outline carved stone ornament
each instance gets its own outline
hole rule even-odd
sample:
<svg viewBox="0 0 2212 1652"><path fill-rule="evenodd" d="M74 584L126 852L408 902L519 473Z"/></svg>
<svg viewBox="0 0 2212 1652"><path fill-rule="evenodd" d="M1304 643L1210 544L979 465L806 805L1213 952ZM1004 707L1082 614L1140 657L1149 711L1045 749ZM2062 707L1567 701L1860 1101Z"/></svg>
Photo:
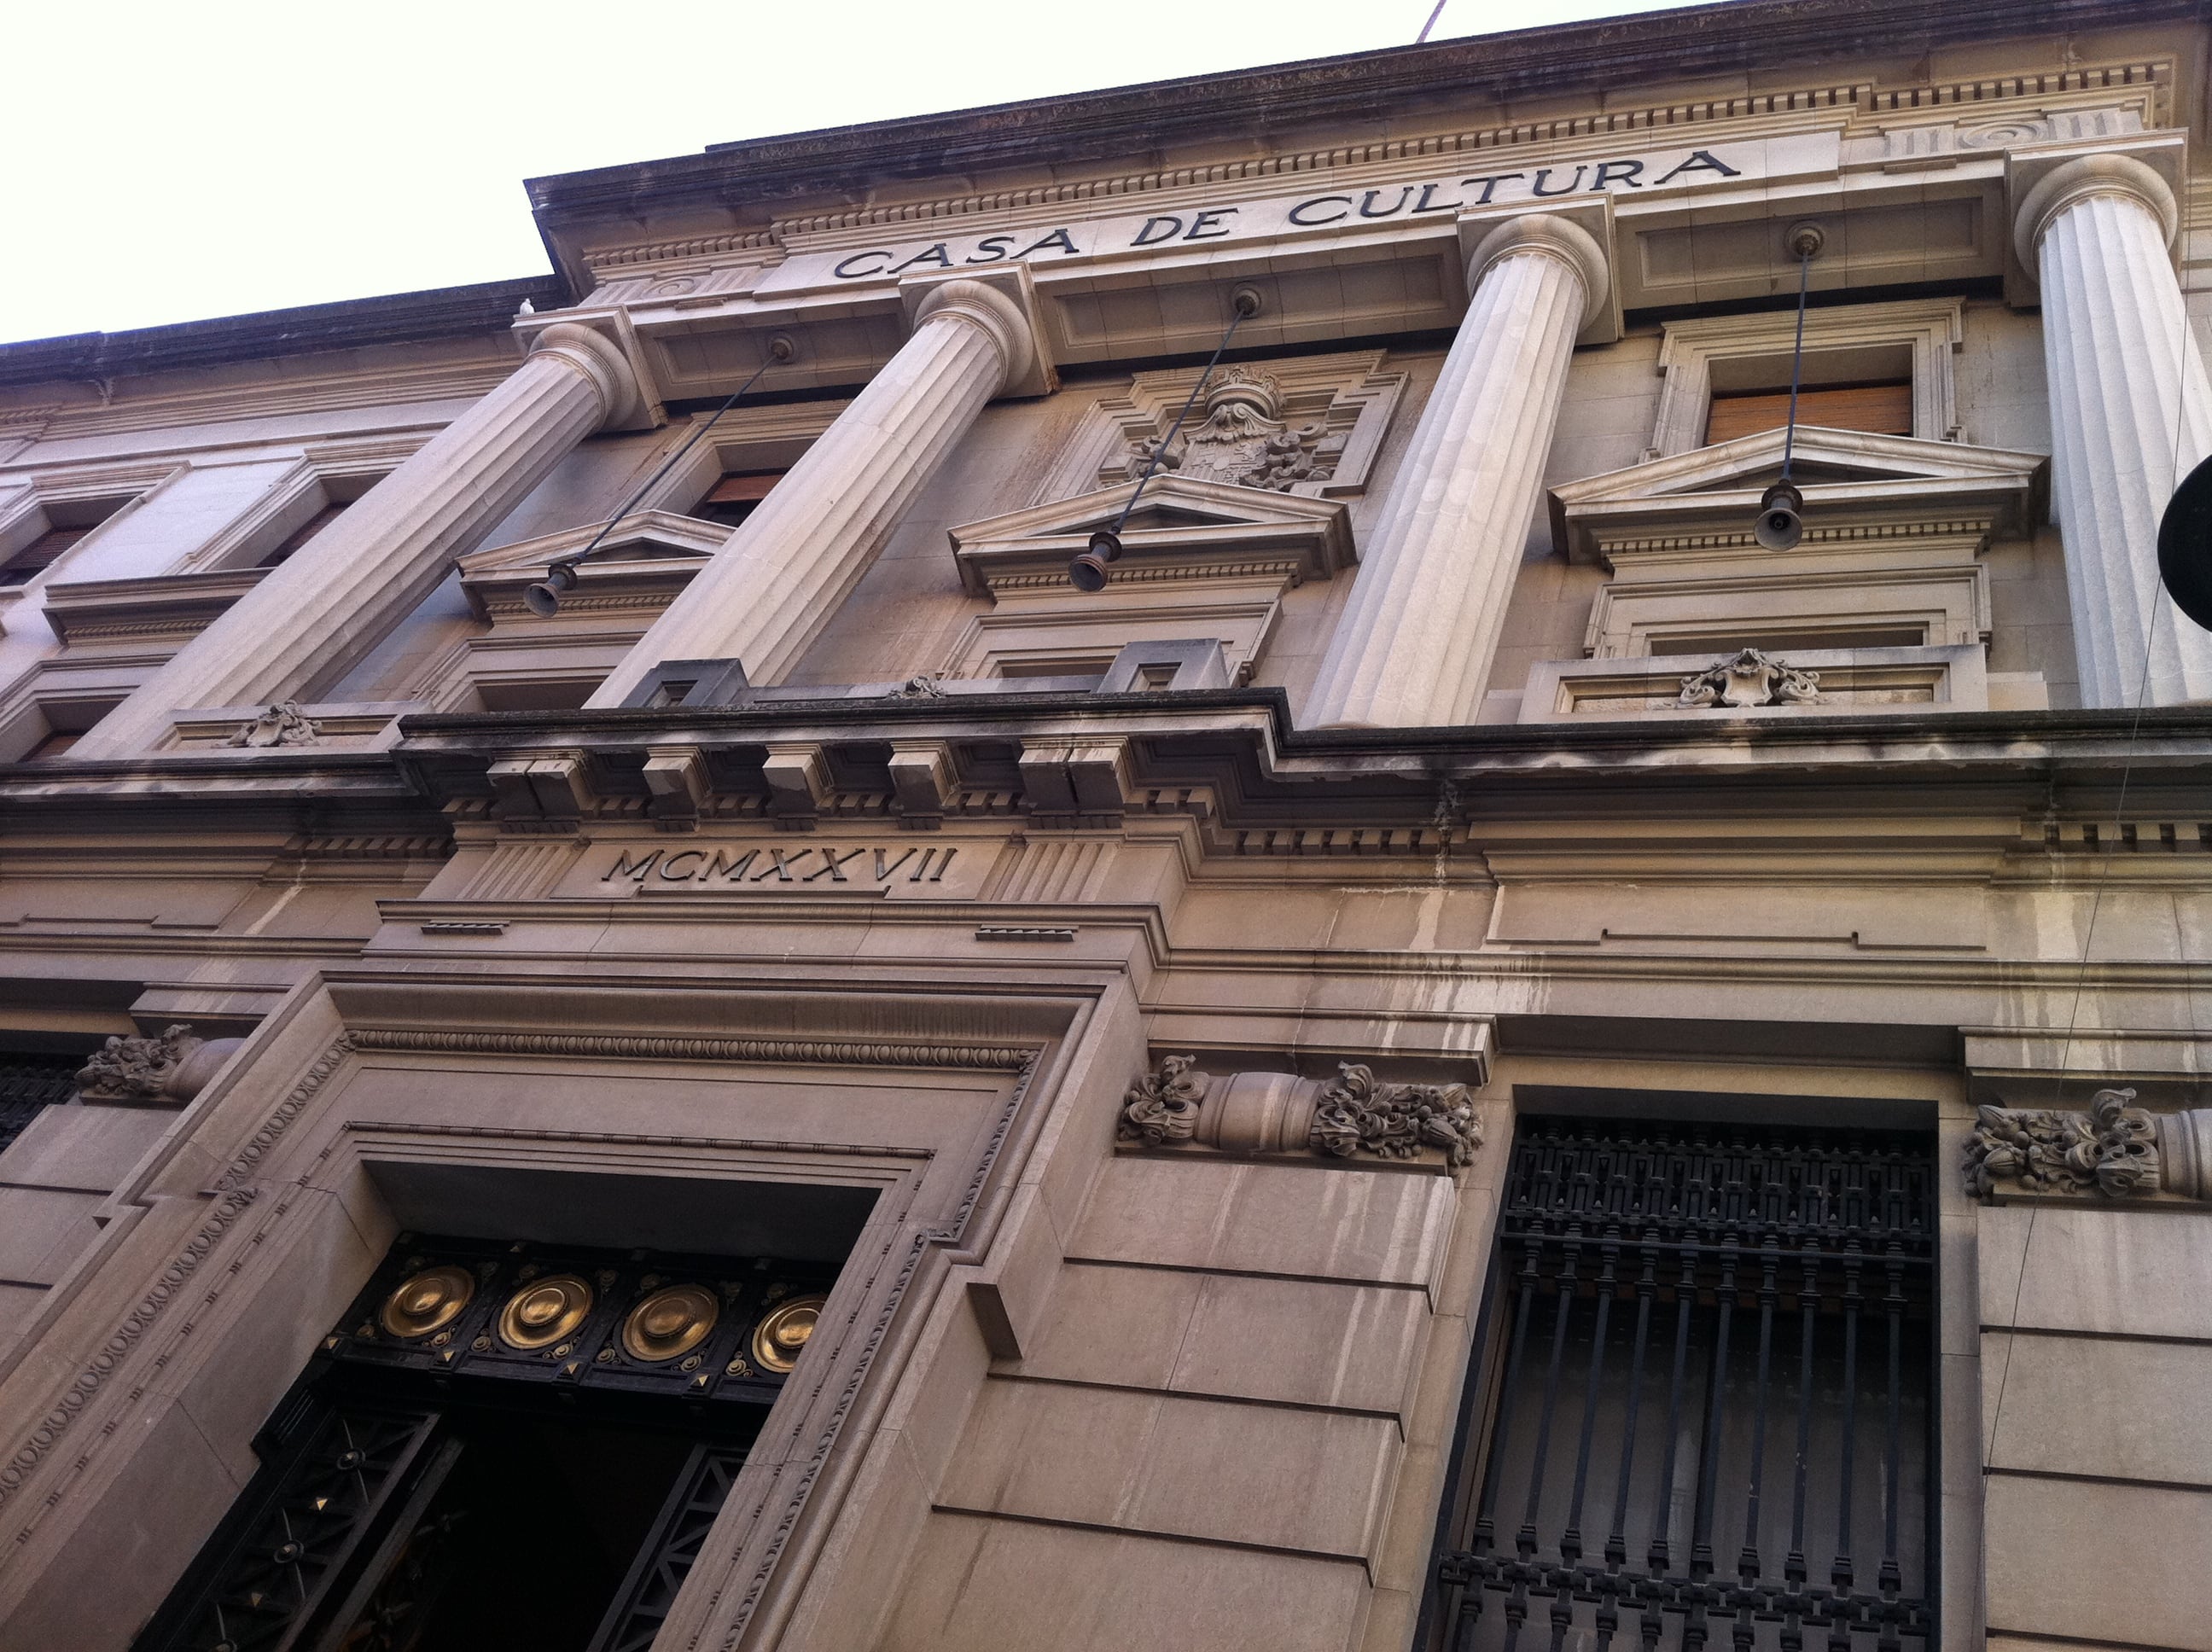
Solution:
<svg viewBox="0 0 2212 1652"><path fill-rule="evenodd" d="M1748 647L1706 671L1684 677L1677 704L1683 708L1723 707L1739 708L1815 702L1820 699L1818 672L1793 669Z"/></svg>
<svg viewBox="0 0 2212 1652"><path fill-rule="evenodd" d="M225 744L230 747L268 748L317 744L320 733L316 725L305 715L297 701L289 701L270 705L258 716L243 725Z"/></svg>
<svg viewBox="0 0 2212 1652"><path fill-rule="evenodd" d="M242 1041L233 1037L209 1042L196 1036L188 1024L172 1024L157 1037L111 1036L76 1076L80 1096L88 1101L166 1103L189 1101Z"/></svg>
<svg viewBox="0 0 2212 1652"><path fill-rule="evenodd" d="M897 699L928 699L945 697L945 692L936 675L918 675L910 677L889 692L884 697Z"/></svg>
<svg viewBox="0 0 2212 1652"><path fill-rule="evenodd" d="M2145 1198L2163 1193L2196 1200L2212 1199L2212 1111L2197 1110L2160 1115L2131 1105L2136 1095L2132 1088L2097 1090L2087 1109L2017 1109L1983 1105L1965 1152L1963 1169L1967 1191L1983 1198L1999 1193Z"/></svg>
<svg viewBox="0 0 2212 1652"><path fill-rule="evenodd" d="M1205 397L1205 422L1164 449L1159 468L1191 478L1285 492L1300 483L1329 481L1344 447L1344 438L1319 423L1293 428L1280 420L1281 392L1275 379L1233 366L1210 383ZM1143 476L1166 438L1133 442L1126 469L1131 480Z"/></svg>
<svg viewBox="0 0 2212 1652"><path fill-rule="evenodd" d="M1212 1076L1196 1070L1193 1056L1168 1056L1131 1087L1125 1098L1119 1123L1120 1138L1156 1147L1184 1144L1238 1154L1304 1152L1345 1159L1364 1153L1387 1159L1410 1160L1435 1153L1453 1169L1470 1164L1484 1135L1465 1084L1378 1084L1366 1066L1344 1062L1336 1078L1325 1081L1264 1072Z"/></svg>

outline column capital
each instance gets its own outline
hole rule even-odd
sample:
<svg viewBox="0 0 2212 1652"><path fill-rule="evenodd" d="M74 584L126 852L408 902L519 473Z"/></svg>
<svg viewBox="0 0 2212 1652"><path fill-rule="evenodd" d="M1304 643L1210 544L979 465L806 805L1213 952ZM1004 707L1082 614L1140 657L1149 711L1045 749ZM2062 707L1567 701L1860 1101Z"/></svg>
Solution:
<svg viewBox="0 0 2212 1652"><path fill-rule="evenodd" d="M665 416L635 357L635 343L625 319L614 323L623 336L611 337L604 325L553 317L528 337L527 354L532 357L545 356L561 361L583 376L598 392L602 410L600 429L649 428L659 425Z"/></svg>
<svg viewBox="0 0 2212 1652"><path fill-rule="evenodd" d="M1612 236L1610 201L1600 197L1565 203L1557 210L1462 214L1458 225L1470 299L1487 270L1506 258L1528 252L1551 258L1573 270L1583 284L1583 307L1577 343L1609 343L1619 337L1619 318L1610 272Z"/></svg>
<svg viewBox="0 0 2212 1652"><path fill-rule="evenodd" d="M1002 378L993 396L1043 396L1056 387L1057 380L1042 325L1042 315L1028 269L1018 267L971 274L918 276L901 281L900 294L910 327L917 329L933 318L947 317L976 327L994 341L1003 364Z"/></svg>
<svg viewBox="0 0 2212 1652"><path fill-rule="evenodd" d="M2082 200L2100 197L2125 199L2142 206L2159 225L2164 242L2171 247L2179 228L2179 212L2170 174L2180 161L2180 143L2171 140L2088 152L2014 152L2008 155L2007 182L2013 209L2014 246L2022 269L2033 280L2039 274L2039 248L2043 234L2061 213Z"/></svg>

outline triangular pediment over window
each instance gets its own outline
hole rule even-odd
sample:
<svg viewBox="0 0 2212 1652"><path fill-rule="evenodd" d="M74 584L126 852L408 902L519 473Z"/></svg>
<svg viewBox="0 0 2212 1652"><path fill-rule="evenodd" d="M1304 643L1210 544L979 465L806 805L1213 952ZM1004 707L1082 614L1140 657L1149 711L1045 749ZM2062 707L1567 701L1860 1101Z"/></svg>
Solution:
<svg viewBox="0 0 2212 1652"><path fill-rule="evenodd" d="M1233 484L1158 475L1146 485L1137 508L1118 531L1125 550L1115 575L1152 579L1227 572L1248 566L1279 566L1292 583L1331 576L1356 561L1346 509L1343 502ZM964 586L974 595L994 594L1013 582L1026 589L1055 575L1063 581L1067 563L1097 529L1111 527L1131 495L1131 484L1124 483L955 527L949 535Z"/></svg>
<svg viewBox="0 0 2212 1652"><path fill-rule="evenodd" d="M522 595L527 586L545 577L549 563L592 547L589 559L579 565L577 592L562 603L562 612L572 616L617 608L658 609L665 606L731 535L727 525L668 512L652 510L629 514L593 546L604 523L587 524L534 538L472 552L458 559L463 589L477 616L496 622L530 619Z"/></svg>
<svg viewBox="0 0 2212 1652"><path fill-rule="evenodd" d="M2042 517L2046 496L2049 458L2038 453L1815 427L1798 428L1792 455L1792 479L1804 495L1805 545L1910 536L1970 534L1981 541L2024 532ZM1755 547L1751 530L1762 491L1781 476L1785 432L1777 428L1561 485L1549 493L1554 544L1573 559L1610 562L1622 550Z"/></svg>

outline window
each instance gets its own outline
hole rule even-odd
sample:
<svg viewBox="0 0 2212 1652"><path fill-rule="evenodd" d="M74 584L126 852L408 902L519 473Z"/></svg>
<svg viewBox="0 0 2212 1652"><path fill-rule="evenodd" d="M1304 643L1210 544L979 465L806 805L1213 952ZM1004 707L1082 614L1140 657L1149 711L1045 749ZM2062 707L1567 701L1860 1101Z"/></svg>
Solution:
<svg viewBox="0 0 2212 1652"><path fill-rule="evenodd" d="M1910 377L1866 383L1804 387L1798 397L1797 423L1908 437L1914 432L1913 386ZM1705 436L1706 445L1715 445L1787 424L1791 398L1786 389L1712 393Z"/></svg>
<svg viewBox="0 0 2212 1652"><path fill-rule="evenodd" d="M1868 1133L1540 1119L1523 1121L1508 1174L1490 1302L1488 1347L1472 1376L1446 1505L1426 1647L1466 1652L1563 1643L1690 1652L1724 1642L1743 1649L1926 1648L1932 1643L1934 1163L1926 1138Z"/></svg>
<svg viewBox="0 0 2212 1652"><path fill-rule="evenodd" d="M785 472L781 471L767 471L724 475L690 515L733 528L748 519Z"/></svg>
<svg viewBox="0 0 2212 1652"><path fill-rule="evenodd" d="M67 1102L76 1093L76 1074L88 1059L85 1054L54 1054L0 1051L0 1151L3 1151L46 1107Z"/></svg>
<svg viewBox="0 0 2212 1652"><path fill-rule="evenodd" d="M332 500L324 505L312 516L259 559L255 567L270 569L283 563L314 538L350 507L352 500Z"/></svg>
<svg viewBox="0 0 2212 1652"><path fill-rule="evenodd" d="M0 588L21 586L32 581L130 501L126 497L103 500L55 501L43 505L41 511L46 524L46 529L0 562Z"/></svg>

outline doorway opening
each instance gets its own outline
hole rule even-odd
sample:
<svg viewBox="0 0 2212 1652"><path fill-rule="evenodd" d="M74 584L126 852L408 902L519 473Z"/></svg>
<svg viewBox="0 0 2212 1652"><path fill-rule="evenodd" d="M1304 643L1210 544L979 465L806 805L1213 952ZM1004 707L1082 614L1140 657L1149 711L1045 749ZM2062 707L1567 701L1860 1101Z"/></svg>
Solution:
<svg viewBox="0 0 2212 1652"><path fill-rule="evenodd" d="M532 1652L643 1652L659 1629L782 1383L806 1347L833 1273L818 1263L598 1251L405 1236L337 1326L255 1442L263 1466L136 1644L136 1652L472 1652L489 1646L529 1647Z"/></svg>

